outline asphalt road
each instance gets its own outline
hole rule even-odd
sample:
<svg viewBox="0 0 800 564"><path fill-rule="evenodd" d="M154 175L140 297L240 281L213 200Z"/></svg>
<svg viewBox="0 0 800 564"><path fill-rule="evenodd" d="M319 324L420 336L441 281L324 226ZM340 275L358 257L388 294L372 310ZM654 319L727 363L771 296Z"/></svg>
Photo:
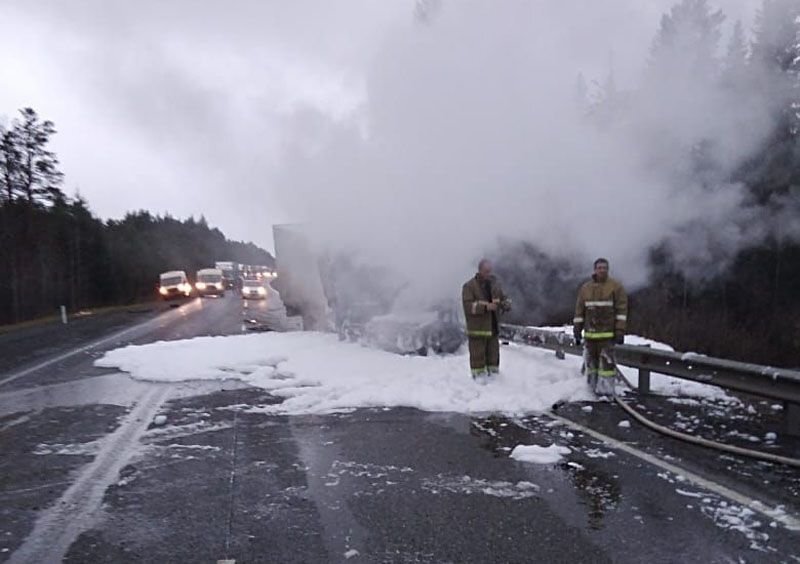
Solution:
<svg viewBox="0 0 800 564"><path fill-rule="evenodd" d="M239 298L231 294L222 299L195 299L179 307L134 315L82 321L81 331L50 328L0 336L0 449L0 561L41 563L54 562L420 562L799 562L800 472L689 447L640 428L618 426L626 418L613 404L563 405L553 413L520 418L429 413L404 408L364 410L328 416L285 417L246 412L244 406L279 402L267 393L235 382L155 384L134 381L124 374L92 366L104 351L128 344L243 332L248 315ZM631 401L661 423L683 422L693 430L741 444L775 431L779 439L758 446L794 456L800 455L800 444L780 434L780 412L769 403L755 402L732 409L709 402L677 404L658 397ZM557 443L572 449L563 461L552 465L521 463L507 457L514 445ZM154 416L166 415L166 425L155 426Z"/></svg>

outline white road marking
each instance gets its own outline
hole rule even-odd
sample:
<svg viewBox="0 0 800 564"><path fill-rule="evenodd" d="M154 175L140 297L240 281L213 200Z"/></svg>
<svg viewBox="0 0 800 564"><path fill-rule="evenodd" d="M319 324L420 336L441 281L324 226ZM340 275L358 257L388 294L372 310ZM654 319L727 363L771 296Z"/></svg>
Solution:
<svg viewBox="0 0 800 564"><path fill-rule="evenodd" d="M573 429L593 437L618 450L625 452L659 468L684 477L690 482L761 514L770 519L781 524L791 531L800 531L800 519L793 515L781 509L771 507L767 504L738 492L718 483L677 466L655 456L640 450L628 444L608 436L571 420L550 412L546 415Z"/></svg>
<svg viewBox="0 0 800 564"><path fill-rule="evenodd" d="M11 556L9 564L26 563L60 562L77 537L94 524L102 510L102 501L107 488L117 480L120 471L127 463L135 445L139 442L170 390L171 386L160 385L154 386L140 394L136 406L127 416L115 431L103 439L98 453L94 460L83 468L73 483L57 501L40 515L32 531L21 546Z"/></svg>

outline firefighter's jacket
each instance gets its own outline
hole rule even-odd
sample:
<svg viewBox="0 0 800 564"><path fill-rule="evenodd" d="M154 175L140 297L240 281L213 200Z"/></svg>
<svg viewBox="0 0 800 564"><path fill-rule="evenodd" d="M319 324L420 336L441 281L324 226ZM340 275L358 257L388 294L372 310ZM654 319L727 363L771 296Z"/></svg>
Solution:
<svg viewBox="0 0 800 564"><path fill-rule="evenodd" d="M462 298L467 327L467 334L471 337L493 337L493 312L486 309L489 302L485 296L480 278L476 275L462 286ZM493 275L490 279L491 300L499 304L496 313L498 320L500 314L510 309L509 303L497 279Z"/></svg>
<svg viewBox="0 0 800 564"><path fill-rule="evenodd" d="M584 339L591 340L613 339L616 334L625 333L626 329L628 309L628 301L626 293L622 285L616 280L609 278L604 282L598 282L593 275L592 280L588 281L581 286L578 295L573 323L577 330L584 330Z"/></svg>

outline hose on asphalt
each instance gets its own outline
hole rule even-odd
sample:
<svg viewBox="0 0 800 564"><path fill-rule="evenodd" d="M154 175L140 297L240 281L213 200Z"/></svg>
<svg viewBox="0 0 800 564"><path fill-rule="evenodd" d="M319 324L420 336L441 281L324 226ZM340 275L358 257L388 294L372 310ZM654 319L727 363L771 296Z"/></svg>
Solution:
<svg viewBox="0 0 800 564"><path fill-rule="evenodd" d="M637 411L623 400L615 393L613 397L614 401L635 420L646 427L661 434L692 444L736 455L794 467L800 469L800 460L775 454L734 446L679 432L654 422ZM632 390L637 390L615 365L617 377Z"/></svg>

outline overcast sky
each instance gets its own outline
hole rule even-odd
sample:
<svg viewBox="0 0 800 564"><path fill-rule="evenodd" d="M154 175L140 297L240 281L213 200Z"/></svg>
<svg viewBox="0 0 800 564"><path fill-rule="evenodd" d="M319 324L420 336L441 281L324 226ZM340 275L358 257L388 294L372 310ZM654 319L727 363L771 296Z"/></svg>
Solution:
<svg viewBox="0 0 800 564"><path fill-rule="evenodd" d="M279 196L289 188L281 148L286 139L301 139L313 149L314 139L303 137L301 115L310 110L339 122L364 120L362 109L379 90L367 88L386 49L386 38L420 33L421 24L414 21L414 0L244 0L228 2L192 0L1 0L0 5L0 115L8 119L20 107L31 106L58 126L54 147L60 157L68 194L79 190L101 218L119 218L128 210L141 209L182 217L202 215L232 238L250 240L271 248L271 223L300 220L291 199ZM529 0L528 18L547 18L552 33L568 36L564 76L583 72L589 79L602 77L611 63L622 86L636 81L661 14L674 2L670 0ZM743 19L749 28L758 0L724 0L728 20ZM455 10L456 0L441 0L441 10ZM491 1L491 9L503 10L504 1ZM501 29L487 29L486 34L503 34ZM506 20L487 18L487 26Z"/></svg>

